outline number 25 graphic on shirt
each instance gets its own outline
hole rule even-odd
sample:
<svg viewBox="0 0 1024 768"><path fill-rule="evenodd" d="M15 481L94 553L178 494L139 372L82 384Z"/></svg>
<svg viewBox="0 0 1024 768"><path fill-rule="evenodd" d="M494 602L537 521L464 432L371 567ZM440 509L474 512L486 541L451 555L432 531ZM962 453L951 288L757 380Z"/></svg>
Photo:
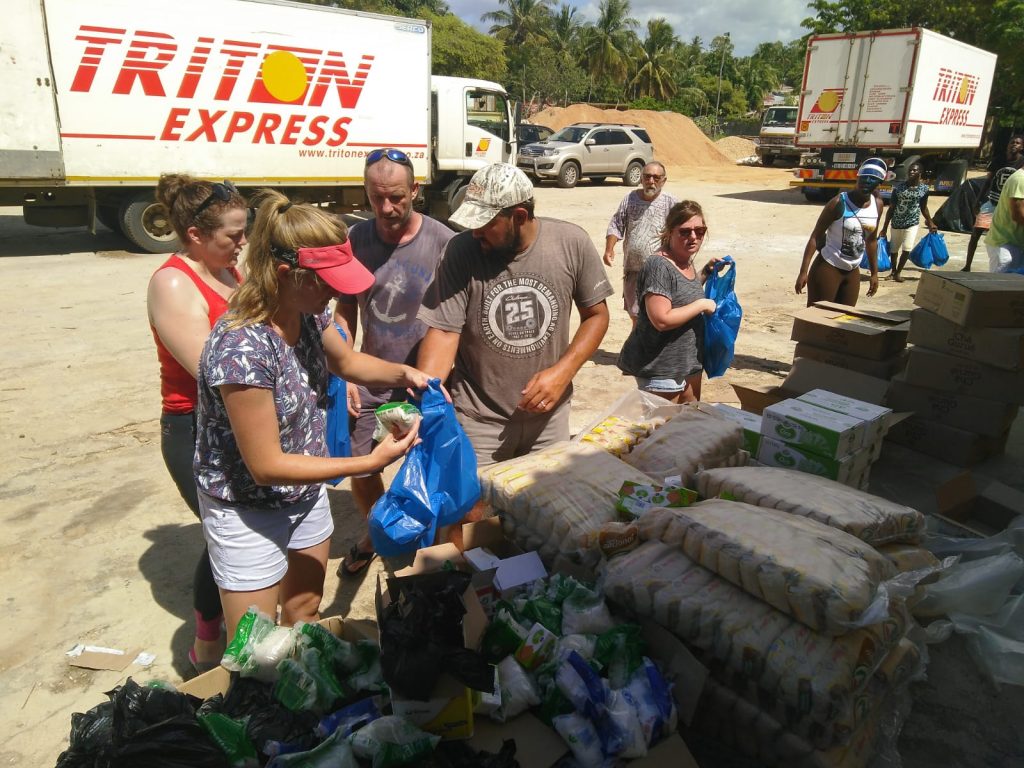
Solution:
<svg viewBox="0 0 1024 768"><path fill-rule="evenodd" d="M496 349L505 354L513 356L526 356L534 353L545 345L556 327L560 316L560 309L557 298L547 286L535 277L523 275L504 279L492 285L485 295L482 307L482 328L484 337Z"/></svg>

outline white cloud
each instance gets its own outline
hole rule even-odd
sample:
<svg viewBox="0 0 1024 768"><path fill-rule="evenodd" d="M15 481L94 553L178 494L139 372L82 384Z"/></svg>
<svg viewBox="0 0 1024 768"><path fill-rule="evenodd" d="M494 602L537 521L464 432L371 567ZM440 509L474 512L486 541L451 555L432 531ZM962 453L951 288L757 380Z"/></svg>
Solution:
<svg viewBox="0 0 1024 768"><path fill-rule="evenodd" d="M677 0L631 0L632 14L640 23L641 36L649 19L663 17L671 24L676 34L681 40L688 41L699 35L706 47L714 37L729 32L738 57L749 55L759 43L776 41L787 43L802 36L807 31L800 26L801 21L812 14L805 0L720 0L703 3L681 3ZM481 14L500 8L496 0L447 0L452 12L475 27L484 31L491 25L480 21ZM598 15L598 2L569 2L578 8L578 14L586 21L595 21Z"/></svg>

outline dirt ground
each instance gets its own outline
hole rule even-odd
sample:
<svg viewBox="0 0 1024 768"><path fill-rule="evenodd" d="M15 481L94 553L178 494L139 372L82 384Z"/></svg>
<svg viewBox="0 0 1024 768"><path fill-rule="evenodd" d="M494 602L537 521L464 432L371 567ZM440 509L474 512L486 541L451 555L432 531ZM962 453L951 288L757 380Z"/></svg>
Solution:
<svg viewBox="0 0 1024 768"><path fill-rule="evenodd" d="M51 764L67 742L71 713L92 707L128 675L178 682L189 674L192 569L201 546L201 530L175 491L160 458L157 364L145 311L146 283L161 258L126 250L126 241L110 232L54 231L26 227L17 209L0 209L0 299L8 315L0 373L1 467L0 583L4 584L6 621L0 647L0 765L33 767ZM732 254L738 262L738 290L746 313L733 368L724 378L705 383L704 400L736 402L729 383L771 383L786 373L793 356L789 314L805 303L792 289L802 247L820 209L788 188L789 173L781 169L727 167L710 169L671 168L667 191L703 203L711 232L704 254ZM900 743L905 766L1007 766L1024 764L1019 731L1022 691L988 686L955 640L934 649L928 681L915 687L915 706ZM632 385L614 365L630 326L617 295L612 300L612 325L599 350L577 377L572 425L578 430ZM337 525L322 613L370 617L374 567L360 580L339 582L334 568L359 531L347 483L329 492ZM563 190L546 186L537 191L538 212L582 224L601 253L608 218L627 189L613 183ZM125 673L87 671L67 666L64 652L77 642L153 652L157 658L149 671L131 666ZM918 279L913 271L905 284L883 283L878 296L861 305L884 308L908 307ZM966 236L947 235L953 257L946 269L962 267ZM726 765L725 758L706 758L704 766ZM617 286L622 282L618 264L609 273Z"/></svg>

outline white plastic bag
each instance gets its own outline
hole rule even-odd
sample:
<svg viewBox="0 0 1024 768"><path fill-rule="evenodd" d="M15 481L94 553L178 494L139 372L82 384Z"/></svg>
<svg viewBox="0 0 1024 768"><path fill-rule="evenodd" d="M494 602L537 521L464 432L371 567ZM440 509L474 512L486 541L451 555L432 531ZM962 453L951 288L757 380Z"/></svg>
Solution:
<svg viewBox="0 0 1024 768"><path fill-rule="evenodd" d="M1002 608L1015 584L1024 576L1024 560L1014 552L1006 552L1002 554L968 562L962 562L948 568L942 578L924 588L924 596L913 608L914 615L921 617L935 617L952 614L983 616L996 613Z"/></svg>

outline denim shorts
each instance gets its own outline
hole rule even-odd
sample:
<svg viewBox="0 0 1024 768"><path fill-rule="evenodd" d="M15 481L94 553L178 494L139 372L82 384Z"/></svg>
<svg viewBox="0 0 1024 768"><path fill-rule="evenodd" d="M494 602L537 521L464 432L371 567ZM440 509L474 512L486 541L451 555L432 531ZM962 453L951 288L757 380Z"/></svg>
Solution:
<svg viewBox="0 0 1024 768"><path fill-rule="evenodd" d="M638 388L642 390L654 393L677 393L685 391L687 387L686 379L679 381L669 378L656 378L634 377L637 383Z"/></svg>

